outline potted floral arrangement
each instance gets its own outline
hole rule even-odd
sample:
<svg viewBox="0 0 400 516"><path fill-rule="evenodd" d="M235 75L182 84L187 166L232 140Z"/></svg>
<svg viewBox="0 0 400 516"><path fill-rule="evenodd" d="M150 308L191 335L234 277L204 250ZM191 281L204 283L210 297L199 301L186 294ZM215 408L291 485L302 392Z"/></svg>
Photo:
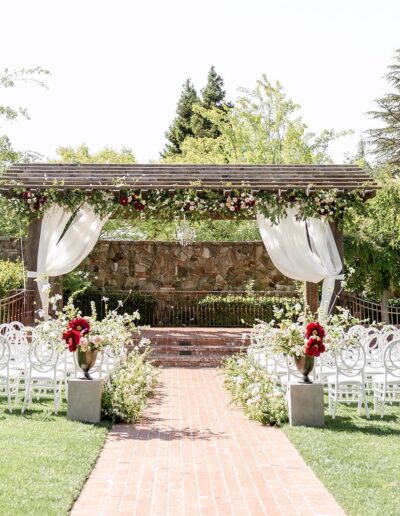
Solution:
<svg viewBox="0 0 400 516"><path fill-rule="evenodd" d="M118 308L122 307L124 303L120 302L117 309L109 310L107 304L108 299L104 297L106 315L101 321L97 317L95 303L91 302L91 316L85 316L74 306L72 297L63 309L57 312L55 317L46 321L39 321L35 329L35 338L55 347L61 353L67 349L75 354L75 363L82 371L87 379L91 379L90 370L95 364L98 352L106 352L110 349L115 357L120 357L125 354L126 345L131 339L133 332L140 333L141 329L135 323L140 317L138 311L132 314L118 313Z"/></svg>

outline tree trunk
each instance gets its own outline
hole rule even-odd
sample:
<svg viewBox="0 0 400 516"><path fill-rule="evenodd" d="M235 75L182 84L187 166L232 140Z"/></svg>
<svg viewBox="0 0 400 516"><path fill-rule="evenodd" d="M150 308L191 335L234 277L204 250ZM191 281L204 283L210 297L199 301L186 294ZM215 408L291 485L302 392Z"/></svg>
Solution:
<svg viewBox="0 0 400 516"><path fill-rule="evenodd" d="M304 282L304 290L305 304L309 309L314 315L318 311L319 305L318 284L309 282Z"/></svg>
<svg viewBox="0 0 400 516"><path fill-rule="evenodd" d="M387 324L390 324L389 307L388 308L389 296L389 292L388 290L384 290L382 294L381 305L381 321Z"/></svg>
<svg viewBox="0 0 400 516"><path fill-rule="evenodd" d="M30 222L28 230L27 255L27 272L37 272L37 259L41 228L42 219L35 219ZM27 277L27 290L32 291L34 296L28 297L28 305L27 309L30 314L31 312L34 320L34 312L42 307L37 282L35 277Z"/></svg>
<svg viewBox="0 0 400 516"><path fill-rule="evenodd" d="M344 268L344 257L343 234L339 227L339 221L335 221L330 223L331 230L337 247L340 258ZM336 305L343 306L344 298L344 294L342 286L340 280L336 280L331 302L328 311L329 315L333 313Z"/></svg>

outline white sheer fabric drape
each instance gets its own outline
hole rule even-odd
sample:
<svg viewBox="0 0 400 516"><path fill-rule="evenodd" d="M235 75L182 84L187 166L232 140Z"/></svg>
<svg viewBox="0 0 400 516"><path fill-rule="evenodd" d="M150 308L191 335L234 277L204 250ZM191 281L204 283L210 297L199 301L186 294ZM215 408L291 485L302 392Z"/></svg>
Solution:
<svg viewBox="0 0 400 516"><path fill-rule="evenodd" d="M101 230L108 217L102 218L96 214L90 205L85 204L78 211L69 226L65 229L73 214L70 210L58 205L54 205L45 212L42 221L37 261L37 271L29 271L28 276L37 278L39 292L45 317L48 313L48 292L43 288L47 282L47 278L66 274L78 266L89 254L98 240Z"/></svg>
<svg viewBox="0 0 400 516"><path fill-rule="evenodd" d="M317 283L324 280L320 307L325 314L328 312L336 280L344 278L340 274L342 270L342 263L328 221L320 219L310 219L306 221L300 221L296 220L297 209L288 209L286 217L282 219L275 225L261 214L257 214L258 225L263 242L272 261L279 271L292 279Z"/></svg>

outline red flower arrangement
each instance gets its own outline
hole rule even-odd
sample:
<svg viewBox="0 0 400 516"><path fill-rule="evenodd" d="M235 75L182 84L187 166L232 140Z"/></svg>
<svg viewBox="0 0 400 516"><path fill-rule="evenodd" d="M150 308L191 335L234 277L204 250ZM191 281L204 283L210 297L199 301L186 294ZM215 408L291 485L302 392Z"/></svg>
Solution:
<svg viewBox="0 0 400 516"><path fill-rule="evenodd" d="M41 210L46 203L48 199L48 197L44 195L42 195L38 193L34 193L29 189L28 189L23 192L23 198L26 203L29 204L30 210L31 212L35 212Z"/></svg>
<svg viewBox="0 0 400 516"><path fill-rule="evenodd" d="M63 333L63 340L65 340L68 347L69 351L73 352L76 351L79 345L81 338L81 334L80 332L73 329L70 329Z"/></svg>
<svg viewBox="0 0 400 516"><path fill-rule="evenodd" d="M77 317L77 318L70 320L67 327L78 332L83 336L84 335L88 334L90 330L90 324L86 319L81 317Z"/></svg>
<svg viewBox="0 0 400 516"><path fill-rule="evenodd" d="M143 211L145 208L145 203L141 198L140 196L136 194L131 194L133 195L121 195L118 200L119 204L123 206L127 206L131 204L132 204L135 209L139 211Z"/></svg>
<svg viewBox="0 0 400 516"><path fill-rule="evenodd" d="M322 339L325 337L325 331L323 327L317 322L311 322L307 324L306 329L305 335L306 341L306 345L304 351L305 354L311 356L319 357L321 353L325 352L326 349Z"/></svg>

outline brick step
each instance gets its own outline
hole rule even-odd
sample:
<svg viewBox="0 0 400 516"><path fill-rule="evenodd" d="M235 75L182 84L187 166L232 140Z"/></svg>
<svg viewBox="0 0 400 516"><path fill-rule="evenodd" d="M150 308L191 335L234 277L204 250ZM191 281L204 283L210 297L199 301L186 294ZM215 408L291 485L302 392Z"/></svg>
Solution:
<svg viewBox="0 0 400 516"><path fill-rule="evenodd" d="M161 356L176 357L187 356L200 357L206 357L211 356L220 357L230 356L239 352L237 350L227 351L222 351L206 352L199 350L183 350L173 351L164 350L150 353L150 358L157 358Z"/></svg>
<svg viewBox="0 0 400 516"><path fill-rule="evenodd" d="M156 351L161 350L169 350L173 351L186 350L190 350L213 351L222 351L226 350L229 351L233 350L238 351L244 348L244 346L240 345L225 344L217 346L215 345L198 345L197 343L192 345L185 345L167 344L163 343L154 345L153 342L150 346L151 349Z"/></svg>
<svg viewBox="0 0 400 516"><path fill-rule="evenodd" d="M218 367L221 363L223 357L217 356L210 356L210 355L206 357L198 356L160 356L156 358L149 358L149 360L154 366L173 367Z"/></svg>

